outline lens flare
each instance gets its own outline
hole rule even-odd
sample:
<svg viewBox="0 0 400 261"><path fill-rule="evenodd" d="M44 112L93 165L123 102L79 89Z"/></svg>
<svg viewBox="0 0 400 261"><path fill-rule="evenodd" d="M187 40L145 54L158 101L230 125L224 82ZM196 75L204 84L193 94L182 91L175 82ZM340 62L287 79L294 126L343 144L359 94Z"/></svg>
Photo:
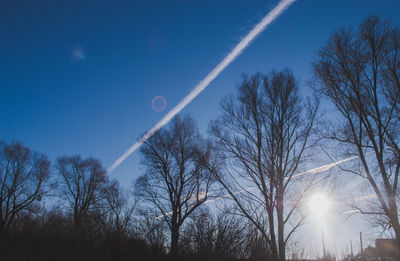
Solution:
<svg viewBox="0 0 400 261"><path fill-rule="evenodd" d="M71 58L74 62L75 61L85 60L86 58L84 54L84 50L82 46L78 46L75 48L74 49L71 54Z"/></svg>
<svg viewBox="0 0 400 261"><path fill-rule="evenodd" d="M167 102L165 98L162 96L156 96L152 99L151 104L151 106L154 111L159 112L163 111L166 107L167 106Z"/></svg>

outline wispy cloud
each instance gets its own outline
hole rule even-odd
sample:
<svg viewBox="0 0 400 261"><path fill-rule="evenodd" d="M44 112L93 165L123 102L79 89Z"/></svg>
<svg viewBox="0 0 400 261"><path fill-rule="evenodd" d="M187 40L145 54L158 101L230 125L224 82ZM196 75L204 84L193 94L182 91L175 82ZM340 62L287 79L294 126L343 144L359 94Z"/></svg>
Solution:
<svg viewBox="0 0 400 261"><path fill-rule="evenodd" d="M122 155L118 158L108 170L109 173L119 166L122 162L142 145L148 139L156 132L165 125L177 114L182 110L195 98L225 69L229 64L233 62L250 43L270 24L292 4L296 0L281 0L259 23L255 25L253 29L244 37L222 61L201 81L197 84L191 92L185 97L171 110L141 138L135 143Z"/></svg>

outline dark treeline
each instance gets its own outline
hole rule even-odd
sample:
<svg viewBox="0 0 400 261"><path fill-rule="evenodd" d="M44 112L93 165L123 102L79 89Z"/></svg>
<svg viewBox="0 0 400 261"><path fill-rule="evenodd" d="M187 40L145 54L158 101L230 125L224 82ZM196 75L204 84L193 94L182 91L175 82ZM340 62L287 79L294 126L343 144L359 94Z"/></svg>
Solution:
<svg viewBox="0 0 400 261"><path fill-rule="evenodd" d="M167 250L169 238L166 224L160 219L155 219L151 209L139 208L141 198L130 191L125 191L115 180L109 181L101 164L95 159L83 159L78 156L58 158L54 171L50 169L50 164L45 155L33 152L19 143L1 143L1 165L2 169L1 198L2 207L1 218L0 260L130 260L134 259L163 260L192 258L218 260L235 260L243 258L255 259L265 256L268 252L262 239L249 223L240 218L224 213L212 216L206 208L200 208L190 216L184 226L180 224L181 236L175 253Z"/></svg>
<svg viewBox="0 0 400 261"><path fill-rule="evenodd" d="M400 29L387 21L375 16L366 18L357 30L341 29L333 33L326 44L317 54L313 64L312 97L304 97L291 70L275 71L266 74L244 75L235 95L222 99L219 114L210 124L207 135L202 135L190 115L175 117L166 128L161 129L143 144L140 149L143 172L128 188L111 179L101 162L96 159L77 156L61 156L52 164L45 154L34 152L19 142L0 142L0 260L264 260L283 261L289 258L305 258L307 254L294 239L294 235L307 219L307 210L303 203L327 178L323 175L296 175L306 169L306 163L311 161L321 144L327 144L340 148L331 153L332 157L358 156L361 161L341 166L341 171L358 176L365 180L376 199L367 202L353 201L350 206L360 213L368 216L373 223L390 232L400 245L400 224L398 215L400 159L399 139L400 99ZM330 101L334 106L337 118L325 118L320 114L321 100ZM208 203L218 201L217 207Z"/></svg>

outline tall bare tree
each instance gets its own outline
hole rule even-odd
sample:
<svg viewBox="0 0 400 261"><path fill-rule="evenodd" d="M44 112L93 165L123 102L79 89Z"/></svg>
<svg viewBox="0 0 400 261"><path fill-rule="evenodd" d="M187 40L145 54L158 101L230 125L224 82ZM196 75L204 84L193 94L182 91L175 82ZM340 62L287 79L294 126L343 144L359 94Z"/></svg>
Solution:
<svg viewBox="0 0 400 261"><path fill-rule="evenodd" d="M48 187L47 187L50 175L50 162L44 154L33 152L28 148L19 143L15 143L7 144L0 141L0 234L7 233L20 213L30 210L36 201L39 201L46 195Z"/></svg>
<svg viewBox="0 0 400 261"><path fill-rule="evenodd" d="M58 159L56 167L59 173L61 180L61 188L63 195L68 201L70 209L73 215L73 224L75 232L82 230L82 223L94 206L103 196L103 189L106 182L106 172L100 162L94 158L83 159L79 156L67 157L65 156Z"/></svg>
<svg viewBox="0 0 400 261"><path fill-rule="evenodd" d="M328 42L319 52L313 67L317 82L315 88L317 92L321 93L333 103L339 118L322 134L327 138L344 146L346 154L360 157L361 169L354 165L344 169L363 178L375 193L378 207L373 209L364 209L361 205L356 206L359 212L373 216L381 220L384 219L387 226L393 229L400 248L400 226L398 214L398 206L399 192L398 183L400 168L399 129L399 119L398 115L400 67L399 61L400 49L400 37L399 28L392 26L389 22L375 16L370 16L364 20L357 30L345 29L338 30L331 35Z"/></svg>
<svg viewBox="0 0 400 261"><path fill-rule="evenodd" d="M159 217L163 219L169 227L171 233L170 254L177 255L181 227L184 222L192 212L208 199L211 186L213 180L208 167L211 163L210 154L210 149L207 142L201 137L193 119L188 116L183 117L177 116L171 122L169 129L161 129L147 141L143 145L141 149L143 157L142 163L146 168L146 173L137 180L136 185L137 191L146 201L149 204L157 209Z"/></svg>
<svg viewBox="0 0 400 261"><path fill-rule="evenodd" d="M275 260L285 260L285 250L287 242L295 231L303 222L305 216L299 215L299 204L309 186L301 187L296 181L295 175L301 166L307 155L312 128L316 117L317 107L302 100L298 92L298 86L292 73L288 70L280 72L273 72L265 76L259 74L249 77L245 75L239 88L237 98L229 97L223 100L221 104L222 115L211 125L211 133L215 139L215 147L225 160L225 171L220 171L217 175L218 181L230 195L237 205L239 213L249 219L263 236Z"/></svg>

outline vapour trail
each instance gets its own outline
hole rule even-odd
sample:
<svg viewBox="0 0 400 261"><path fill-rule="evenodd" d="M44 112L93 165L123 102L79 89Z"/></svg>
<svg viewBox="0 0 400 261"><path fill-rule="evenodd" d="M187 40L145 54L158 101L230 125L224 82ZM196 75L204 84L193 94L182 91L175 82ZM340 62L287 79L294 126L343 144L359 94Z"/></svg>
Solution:
<svg viewBox="0 0 400 261"><path fill-rule="evenodd" d="M359 158L359 156L355 156L351 157L341 160L328 164L322 166L309 170L299 173L293 176L294 177L300 176L305 174L314 173L324 172L333 168L345 162L353 160ZM369 152L364 155L368 155L372 153L373 152Z"/></svg>
<svg viewBox="0 0 400 261"><path fill-rule="evenodd" d="M292 4L295 0L282 0L247 34L222 61L201 81L197 84L191 92L185 97L156 124L149 130L146 133L140 140L133 144L123 155L118 158L108 170L108 174L116 168L129 156L161 128L167 124L172 118L182 110L208 86L229 64L233 62L250 43L270 24Z"/></svg>
<svg viewBox="0 0 400 261"><path fill-rule="evenodd" d="M293 175L293 177L296 177L307 174L312 174L310 173L316 174L320 173L325 172L345 162L351 161L355 159L359 158L359 156L354 156L341 160L339 160L335 162L323 165L300 173ZM226 198L230 196L230 194L229 193L219 197L207 200L202 204L207 204ZM235 192L232 194L236 195L257 188L256 186L252 186L254 187L249 187ZM157 220L170 215L172 214L172 211L165 214L156 217L147 221L149 222ZM374 152L369 152L364 155L368 155L372 153ZM360 197L359 200L366 199ZM183 210L186 209L185 207Z"/></svg>

